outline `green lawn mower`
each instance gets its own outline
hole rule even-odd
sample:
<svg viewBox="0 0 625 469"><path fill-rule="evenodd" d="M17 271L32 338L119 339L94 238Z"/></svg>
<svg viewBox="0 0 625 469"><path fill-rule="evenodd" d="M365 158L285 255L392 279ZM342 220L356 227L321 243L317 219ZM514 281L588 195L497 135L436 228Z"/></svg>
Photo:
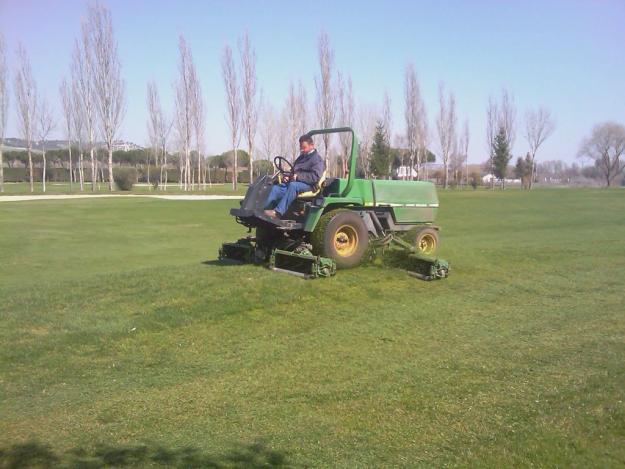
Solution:
<svg viewBox="0 0 625 469"><path fill-rule="evenodd" d="M358 142L354 131L348 127L309 131L310 136L333 133L348 132L352 135L351 155L348 164L349 172L346 178L323 177L311 192L301 193L281 219L268 216L264 212L266 200L273 184L292 171L290 162L280 155L274 158L275 174L262 177L250 185L239 207L230 210L236 221L248 228L251 235L236 242L223 244L219 252L219 260L267 264L273 270L294 274L305 278L328 277L335 274L335 270L354 267L379 255L392 265L405 269L415 277L425 280L443 279L449 275L449 263L434 256L439 245L439 228L433 224L439 204L435 186L431 182L417 181L366 179L356 177Z"/></svg>

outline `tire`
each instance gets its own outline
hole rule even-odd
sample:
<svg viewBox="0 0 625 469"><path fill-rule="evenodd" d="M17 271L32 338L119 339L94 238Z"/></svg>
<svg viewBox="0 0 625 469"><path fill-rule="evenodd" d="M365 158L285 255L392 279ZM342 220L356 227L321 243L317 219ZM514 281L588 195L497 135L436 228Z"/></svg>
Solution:
<svg viewBox="0 0 625 469"><path fill-rule="evenodd" d="M417 229L415 235L414 240L414 244L417 251L423 254L430 256L434 255L438 249L440 245L440 241L437 229L429 228L423 228Z"/></svg>
<svg viewBox="0 0 625 469"><path fill-rule="evenodd" d="M367 250L369 239L368 231L360 215L352 210L341 209L328 212L322 216L312 234L311 239L313 250L317 255L332 258L340 269L350 268L359 265Z"/></svg>

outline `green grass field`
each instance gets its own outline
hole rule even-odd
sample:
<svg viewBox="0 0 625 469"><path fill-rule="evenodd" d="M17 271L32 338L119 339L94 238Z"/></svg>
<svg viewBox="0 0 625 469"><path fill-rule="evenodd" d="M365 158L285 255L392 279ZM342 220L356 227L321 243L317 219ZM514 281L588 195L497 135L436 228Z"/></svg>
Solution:
<svg viewBox="0 0 625 469"><path fill-rule="evenodd" d="M452 276L448 280L426 283L391 268L368 266L338 273L332 279L307 281L253 266L222 266L214 262L220 242L235 239L244 232L227 213L234 201L169 201L143 198L0 203L0 467L66 466L297 467L483 466L488 467L623 467L625 458L625 190L561 190L441 192L442 256L452 263Z"/></svg>

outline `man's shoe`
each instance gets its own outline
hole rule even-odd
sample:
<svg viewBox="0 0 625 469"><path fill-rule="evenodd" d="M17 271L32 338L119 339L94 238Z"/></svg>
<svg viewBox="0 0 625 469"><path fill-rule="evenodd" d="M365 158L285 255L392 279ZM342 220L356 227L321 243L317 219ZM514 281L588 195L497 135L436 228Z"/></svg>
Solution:
<svg viewBox="0 0 625 469"><path fill-rule="evenodd" d="M274 210L265 210L264 213L267 216L271 218L277 218L278 213Z"/></svg>

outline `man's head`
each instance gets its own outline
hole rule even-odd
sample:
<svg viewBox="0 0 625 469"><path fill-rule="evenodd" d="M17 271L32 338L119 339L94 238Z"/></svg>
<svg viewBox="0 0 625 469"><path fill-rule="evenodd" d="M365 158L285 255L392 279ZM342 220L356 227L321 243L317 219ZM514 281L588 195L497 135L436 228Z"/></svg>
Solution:
<svg viewBox="0 0 625 469"><path fill-rule="evenodd" d="M300 152L303 153L307 153L314 149L314 143L312 137L307 134L303 134L299 139Z"/></svg>

